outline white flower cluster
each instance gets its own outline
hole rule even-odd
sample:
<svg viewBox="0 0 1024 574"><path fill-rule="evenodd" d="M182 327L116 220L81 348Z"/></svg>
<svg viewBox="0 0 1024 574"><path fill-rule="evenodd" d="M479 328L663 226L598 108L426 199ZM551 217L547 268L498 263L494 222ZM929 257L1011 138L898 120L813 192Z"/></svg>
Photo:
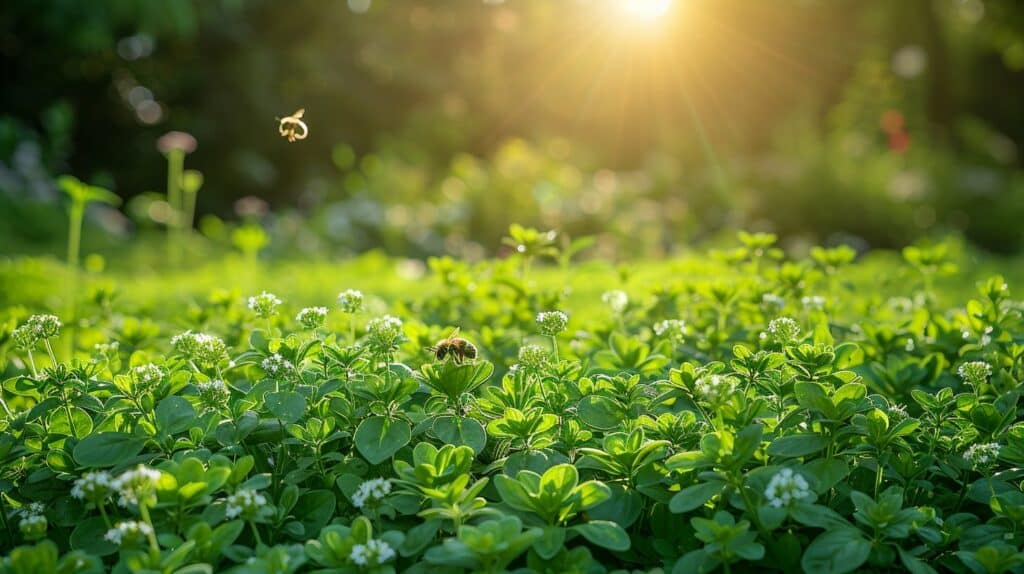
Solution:
<svg viewBox="0 0 1024 574"><path fill-rule="evenodd" d="M685 321L677 319L670 319L657 322L652 328L657 336L665 338L678 343L683 341L685 336Z"/></svg>
<svg viewBox="0 0 1024 574"><path fill-rule="evenodd" d="M31 316L20 326L13 331L12 335L17 346L23 349L31 349L38 341L58 336L63 325L57 316L50 314L38 314Z"/></svg>
<svg viewBox="0 0 1024 574"><path fill-rule="evenodd" d="M141 365L134 367L131 371L131 377L136 384L142 386L149 386L160 381L164 375L162 368L154 364L150 363L149 364Z"/></svg>
<svg viewBox="0 0 1024 574"><path fill-rule="evenodd" d="M965 383L977 386L986 383L992 372L992 366L983 361L972 361L960 365L958 369L958 373Z"/></svg>
<svg viewBox="0 0 1024 574"><path fill-rule="evenodd" d="M274 353L261 362L262 369L271 377L282 377L294 370L294 365L289 361L285 359L278 353Z"/></svg>
<svg viewBox="0 0 1024 574"><path fill-rule="evenodd" d="M710 403L716 403L728 397L733 391L737 385L737 381L734 377L716 374L712 374L701 377L695 382L695 390L698 395Z"/></svg>
<svg viewBox="0 0 1024 574"><path fill-rule="evenodd" d="M537 313L536 320L542 334L550 336L554 336L562 332L567 328L568 320L567 314L561 311L548 311Z"/></svg>
<svg viewBox="0 0 1024 574"><path fill-rule="evenodd" d="M529 371L536 371L541 369L548 363L549 357L548 351L538 345L529 344L521 347L518 353L518 359L521 366Z"/></svg>
<svg viewBox="0 0 1024 574"><path fill-rule="evenodd" d="M23 513L23 517L18 521L18 527L23 536L28 540L38 540L45 537L48 526L48 521L44 515L41 513Z"/></svg>
<svg viewBox="0 0 1024 574"><path fill-rule="evenodd" d="M611 290L602 294L602 302L610 308L615 314L621 314L627 308L629 301L628 294L621 290Z"/></svg>
<svg viewBox="0 0 1024 574"><path fill-rule="evenodd" d="M774 340L781 343L789 343L795 341L798 337L800 333L800 328L798 324L794 319L787 317L780 317L772 320L769 324L767 333Z"/></svg>
<svg viewBox="0 0 1024 574"><path fill-rule="evenodd" d="M196 333L189 330L175 336L171 340L171 344L175 351L189 359L195 361L201 365L216 365L227 353L226 344L219 337L203 333Z"/></svg>
<svg viewBox="0 0 1024 574"><path fill-rule="evenodd" d="M124 472L111 482L111 486L120 494L118 504L124 507L132 505L137 505L152 495L161 474L158 470L141 465L133 469Z"/></svg>
<svg viewBox="0 0 1024 574"><path fill-rule="evenodd" d="M802 297L801 302L804 308L810 310L819 311L824 309L826 301L824 297L814 295L816 296L806 296Z"/></svg>
<svg viewBox="0 0 1024 574"><path fill-rule="evenodd" d="M379 478L365 481L362 483L352 497L353 505L357 508L363 508L368 502L375 503L385 498L391 491L391 481L387 479Z"/></svg>
<svg viewBox="0 0 1024 574"><path fill-rule="evenodd" d="M229 518L241 517L247 520L252 520L258 517L269 509L267 500L265 496L257 491L252 489L240 489L227 498L225 515Z"/></svg>
<svg viewBox="0 0 1024 574"><path fill-rule="evenodd" d="M113 479L109 472L105 471L94 471L86 474L76 480L71 491L72 497L98 504L105 500L115 488Z"/></svg>
<svg viewBox="0 0 1024 574"><path fill-rule="evenodd" d="M108 541L119 546L127 547L131 548L141 546L147 537L153 534L153 529L149 524L139 521L122 521L117 523L116 527L108 530L104 537Z"/></svg>
<svg viewBox="0 0 1024 574"><path fill-rule="evenodd" d="M248 308L253 311L262 318L268 318L277 314L277 308L282 302L277 296L264 290L260 295L248 297Z"/></svg>
<svg viewBox="0 0 1024 574"><path fill-rule="evenodd" d="M352 314L358 312L362 306L364 298L363 293L357 290L349 289L338 294L337 301L339 306L344 313Z"/></svg>
<svg viewBox="0 0 1024 574"><path fill-rule="evenodd" d="M370 320L367 324L367 330L369 341L371 346L382 352L391 352L401 342L404 335L402 321L396 317L389 315L385 315Z"/></svg>
<svg viewBox="0 0 1024 574"><path fill-rule="evenodd" d="M316 329L323 326L327 318L328 310L326 307L308 307L301 310L296 316L296 320L308 329Z"/></svg>
<svg viewBox="0 0 1024 574"><path fill-rule="evenodd" d="M994 443L985 443L975 444L971 446L964 452L963 457L968 463L975 467L987 465L996 461L1000 450L1000 444Z"/></svg>
<svg viewBox="0 0 1024 574"><path fill-rule="evenodd" d="M774 293L766 293L762 295L762 305L771 310L780 310L785 306L786 302L784 298Z"/></svg>
<svg viewBox="0 0 1024 574"><path fill-rule="evenodd" d="M813 497L806 479L789 468L783 468L771 478L764 493L769 505L775 507L788 506L791 502Z"/></svg>
<svg viewBox="0 0 1024 574"><path fill-rule="evenodd" d="M201 382L196 384L196 389L201 402L206 408L215 410L225 405L230 397L230 392L226 384L221 380L213 380L206 382Z"/></svg>
<svg viewBox="0 0 1024 574"><path fill-rule="evenodd" d="M388 543L382 540L371 539L365 544L355 544L350 551L349 559L353 564L363 567L371 567L378 566L394 558L396 553Z"/></svg>

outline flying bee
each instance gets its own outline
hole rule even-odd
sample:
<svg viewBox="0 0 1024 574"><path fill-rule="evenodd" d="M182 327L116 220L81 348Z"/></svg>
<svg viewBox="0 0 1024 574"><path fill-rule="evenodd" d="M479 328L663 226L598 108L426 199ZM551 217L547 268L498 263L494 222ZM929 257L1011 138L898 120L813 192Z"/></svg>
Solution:
<svg viewBox="0 0 1024 574"><path fill-rule="evenodd" d="M460 328L456 327L448 337L439 341L433 347L427 347L428 350L434 353L437 361L443 361L450 356L456 364L460 364L466 359L475 360L478 355L477 348L472 343L465 339L457 336Z"/></svg>
<svg viewBox="0 0 1024 574"><path fill-rule="evenodd" d="M293 115L282 118L275 118L279 123L279 134L288 139L288 141L293 143L297 140L301 140L306 138L308 134L308 127L302 120L304 113L304 109L299 109Z"/></svg>

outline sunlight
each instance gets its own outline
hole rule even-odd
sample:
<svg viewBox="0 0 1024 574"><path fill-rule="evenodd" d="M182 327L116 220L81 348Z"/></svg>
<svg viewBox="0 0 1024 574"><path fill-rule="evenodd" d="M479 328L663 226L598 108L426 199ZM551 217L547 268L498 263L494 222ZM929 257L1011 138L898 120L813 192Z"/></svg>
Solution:
<svg viewBox="0 0 1024 574"><path fill-rule="evenodd" d="M620 0L619 4L623 11L638 20L653 22L663 17L668 12L672 5L672 0Z"/></svg>

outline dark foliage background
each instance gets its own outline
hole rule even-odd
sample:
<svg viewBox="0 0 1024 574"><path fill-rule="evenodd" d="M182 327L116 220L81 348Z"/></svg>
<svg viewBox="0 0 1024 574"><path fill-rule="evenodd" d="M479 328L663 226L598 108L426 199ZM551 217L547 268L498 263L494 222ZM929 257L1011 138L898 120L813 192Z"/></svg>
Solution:
<svg viewBox="0 0 1024 574"><path fill-rule="evenodd" d="M130 198L163 189L164 160L154 149L155 138L171 129L189 131L200 141L188 164L206 175L199 211L229 217L236 199L258 195L279 212L295 211L308 220L312 237L294 239L306 249L390 249L413 254L493 248L510 221L628 237L642 253L660 253L685 240L734 226L771 229L791 238L887 246L904 244L935 231L957 230L990 249L1012 252L1020 246L1024 196L1018 145L1024 140L1024 6L1013 0L772 0L677 0L661 22L633 22L609 0L574 1L224 0L7 0L0 10L0 60L5 80L0 95L0 187L10 229L1 237L8 251L29 248L53 234L49 211L37 202L53 201L52 175L70 172ZM312 135L298 145L277 137L275 118L305 107ZM146 208L129 203L127 214L144 228Z"/></svg>

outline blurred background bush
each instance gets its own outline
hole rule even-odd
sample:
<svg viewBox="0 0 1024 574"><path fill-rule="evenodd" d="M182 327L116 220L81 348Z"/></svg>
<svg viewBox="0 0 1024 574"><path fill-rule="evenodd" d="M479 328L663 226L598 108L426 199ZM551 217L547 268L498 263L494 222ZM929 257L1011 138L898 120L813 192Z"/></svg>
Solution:
<svg viewBox="0 0 1024 574"><path fill-rule="evenodd" d="M274 251L322 256L378 249L414 257L445 253L474 258L496 253L510 222L598 237L598 254L658 256L736 226L777 232L790 245L845 242L861 248L901 246L931 234L955 232L992 251L1013 252L1021 249L1024 185L1019 146L1024 137L1024 3L1014 0L325 0L5 0L0 11L0 54L5 80L0 95L0 252L47 251L64 241L63 206L52 180L63 172L111 189L128 201L123 209L92 208L90 249L101 251L127 233L142 236L166 223L165 161L153 142L170 129L190 132L200 143L186 165L204 173L197 220L202 236L229 244L240 221L267 227ZM276 119L305 107L311 136L295 144L278 137Z"/></svg>

